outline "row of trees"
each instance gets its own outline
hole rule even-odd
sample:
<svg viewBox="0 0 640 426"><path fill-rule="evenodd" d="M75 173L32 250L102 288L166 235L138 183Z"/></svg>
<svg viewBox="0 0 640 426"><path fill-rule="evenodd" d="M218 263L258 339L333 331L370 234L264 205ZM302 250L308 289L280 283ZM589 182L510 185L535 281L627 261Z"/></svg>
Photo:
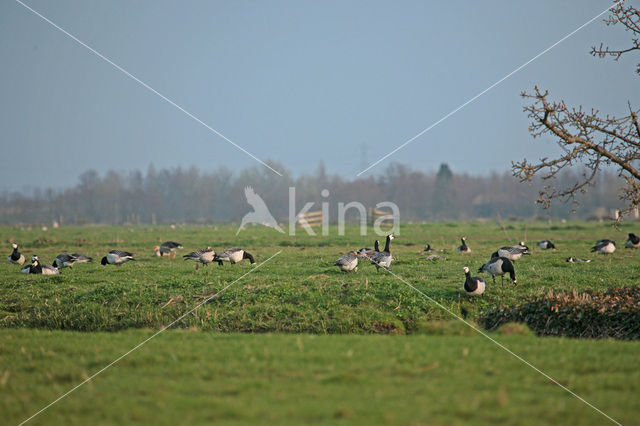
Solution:
<svg viewBox="0 0 640 426"><path fill-rule="evenodd" d="M523 185L509 173L478 176L454 173L444 163L437 173L414 170L401 164L391 164L381 176L349 180L336 175L328 175L321 163L316 172L296 178L287 173L281 178L263 167L254 167L235 173L224 167L207 173L194 167L157 170L151 165L145 173L136 170L124 174L110 171L103 175L91 170L82 174L77 185L64 190L39 189L30 194L3 192L0 196L0 224L49 223L55 221L66 224L102 223L106 224L187 222L196 223L239 221L251 208L246 201L243 188L250 186L262 197L274 216L279 219L287 219L289 212L289 187L295 187L296 213L308 202L316 202L312 210L320 209L322 202L328 202L332 220L337 219L338 203L356 201L371 207L382 201L392 201L399 206L402 221L419 220L452 220L477 218L550 216L558 218L569 216L570 205L555 205L547 211L535 204L536 195L543 185L541 181L533 179L529 185ZM582 207L577 214L581 217L609 214L618 204L617 192L622 183L615 173L605 173L598 176L595 188L580 200ZM569 185L581 177L582 173L567 170L557 177L558 185ZM281 164L272 163L277 170L285 170ZM323 189L330 191L326 198L321 193Z"/></svg>

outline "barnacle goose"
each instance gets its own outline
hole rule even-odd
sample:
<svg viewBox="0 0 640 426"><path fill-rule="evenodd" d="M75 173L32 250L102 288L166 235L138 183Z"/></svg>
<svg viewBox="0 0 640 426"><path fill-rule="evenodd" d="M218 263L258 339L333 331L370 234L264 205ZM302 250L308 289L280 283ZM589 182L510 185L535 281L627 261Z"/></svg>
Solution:
<svg viewBox="0 0 640 426"><path fill-rule="evenodd" d="M24 273L35 274L52 275L56 275L61 273L57 268L50 265L40 264L39 260L37 255L32 255L32 264L25 267L20 270Z"/></svg>
<svg viewBox="0 0 640 426"><path fill-rule="evenodd" d="M424 259L428 260L433 261L441 259L446 260L446 257L440 254L431 254Z"/></svg>
<svg viewBox="0 0 640 426"><path fill-rule="evenodd" d="M74 256L67 253L62 253L64 254L59 254L54 260L52 265L60 269L67 267L72 268L74 263L78 260Z"/></svg>
<svg viewBox="0 0 640 426"><path fill-rule="evenodd" d="M502 279L502 283L504 283L504 274L509 273L511 279L514 285L517 285L517 282L515 272L513 265L509 259L505 257L493 257L479 269L478 272L484 272L489 273L492 277L494 283L495 285L495 276L500 275Z"/></svg>
<svg viewBox="0 0 640 426"><path fill-rule="evenodd" d="M256 263L253 256L251 254L240 248L230 248L218 254L216 254L213 260L218 262L219 266L222 266L224 261L229 261L232 265L245 259L249 259L251 265Z"/></svg>
<svg viewBox="0 0 640 426"><path fill-rule="evenodd" d="M115 249L117 250L110 250L107 255L101 259L101 265L106 266L107 264L120 266L124 263L130 260L136 261L133 257L133 253Z"/></svg>
<svg viewBox="0 0 640 426"><path fill-rule="evenodd" d="M519 259L524 255L530 255L527 245L526 247L522 241L520 244L515 246L507 246L499 248L496 252L493 253L491 257L504 257L512 261L515 261Z"/></svg>
<svg viewBox="0 0 640 426"><path fill-rule="evenodd" d="M25 256L18 251L18 246L16 243L12 243L13 250L11 254L8 258L8 263L18 264L19 265L23 265L25 261Z"/></svg>
<svg viewBox="0 0 640 426"><path fill-rule="evenodd" d="M80 254L76 253L72 254L64 253L59 255L55 258L52 265L60 269L67 267L72 268L75 263L84 263L91 262L93 258Z"/></svg>
<svg viewBox="0 0 640 426"><path fill-rule="evenodd" d="M183 256L184 260L192 260L196 262L196 271L199 270L201 264L205 266L213 261L216 254L214 250L210 247L194 251Z"/></svg>
<svg viewBox="0 0 640 426"><path fill-rule="evenodd" d="M386 238L386 242L384 250L375 254L371 259L371 263L376 266L378 272L381 266L388 270L391 264L394 259L390 251L390 242L396 237L392 234L389 234Z"/></svg>
<svg viewBox="0 0 640 426"><path fill-rule="evenodd" d="M172 252L174 260L176 257L176 250L184 248L181 244L171 241L166 241L159 246L155 246L154 251L156 256L161 257L166 254L169 259Z"/></svg>
<svg viewBox="0 0 640 426"><path fill-rule="evenodd" d="M626 249L627 248L639 248L640 246L640 237L637 236L633 233L628 233L628 238L625 244Z"/></svg>
<svg viewBox="0 0 640 426"><path fill-rule="evenodd" d="M347 272L352 271L357 272L357 268L359 256L365 257L363 255L359 255L354 251L350 251L350 252L340 257L334 264L334 266L338 266L342 271Z"/></svg>
<svg viewBox="0 0 640 426"><path fill-rule="evenodd" d="M470 247L466 245L466 237L461 237L461 241L462 243L458 248L457 246L457 251L461 253L470 253L471 251Z"/></svg>
<svg viewBox="0 0 640 426"><path fill-rule="evenodd" d="M609 254L613 253L616 249L616 245L614 241L606 239L602 239L597 241L595 246L591 248L591 252L596 252L602 254Z"/></svg>
<svg viewBox="0 0 640 426"><path fill-rule="evenodd" d="M369 248L362 248L356 253L360 256L358 257L364 258L370 260L380 251L379 248L379 241L375 240L374 244L374 248L373 250Z"/></svg>
<svg viewBox="0 0 640 426"><path fill-rule="evenodd" d="M465 273L466 278L463 286L465 291L468 295L475 296L481 295L484 293L486 286L486 282L482 278L478 277L471 277L469 268L465 266L463 270Z"/></svg>
<svg viewBox="0 0 640 426"><path fill-rule="evenodd" d="M537 243L537 244L540 249L545 250L552 249L556 249L555 245L549 240L542 240Z"/></svg>

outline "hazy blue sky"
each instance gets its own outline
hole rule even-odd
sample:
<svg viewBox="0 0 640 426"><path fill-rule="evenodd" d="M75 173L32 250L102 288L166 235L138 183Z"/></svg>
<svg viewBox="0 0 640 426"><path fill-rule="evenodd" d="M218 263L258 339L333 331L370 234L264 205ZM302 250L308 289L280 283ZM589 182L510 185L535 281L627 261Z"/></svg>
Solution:
<svg viewBox="0 0 640 426"><path fill-rule="evenodd" d="M363 168L362 147L366 143L366 159L370 164L603 10L608 1L404 1L133 1L30 1L26 3L262 159L276 159L296 174L313 171L323 159L329 172L351 177ZM1 188L21 188L34 185L63 187L75 183L79 174L87 169L145 170L151 162L157 167L196 166L207 170L223 165L237 170L257 163L12 0L0 1L0 86ZM618 63L589 56L590 46L604 41L617 47L629 42L622 28L607 28L599 19L371 171L380 173L393 160L424 170L434 170L445 161L456 171L479 173L508 170L511 160L554 153L552 141L533 141L527 131L528 122L519 93L538 84L572 104L592 105L610 113L625 113L627 100L640 104L640 79L633 72L637 58L624 58Z"/></svg>

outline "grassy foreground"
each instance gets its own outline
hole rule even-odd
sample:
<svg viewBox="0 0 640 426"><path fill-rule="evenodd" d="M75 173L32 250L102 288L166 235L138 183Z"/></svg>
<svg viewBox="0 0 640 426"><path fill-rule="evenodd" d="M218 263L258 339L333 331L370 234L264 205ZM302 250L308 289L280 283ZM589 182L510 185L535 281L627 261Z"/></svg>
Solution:
<svg viewBox="0 0 640 426"><path fill-rule="evenodd" d="M64 270L60 276L35 276L20 274L18 266L0 262L0 327L25 327L85 331L112 331L130 328L157 328L168 323L253 268L248 262L220 267L214 264L195 273L193 262L161 259L153 256L153 248L159 241L174 240L185 245L180 254L209 245L218 250L239 246L253 253L259 263L281 250L281 254L243 279L176 326L225 332L352 333L395 333L404 334L428 332L433 320L450 319L449 315L394 277L362 261L357 273L342 274L333 264L338 257L349 250L373 245L374 235L360 236L357 227L348 227L345 237L337 235L337 229L331 228L329 236L309 236L300 228L296 236L284 235L265 227L252 227L236 235L234 226L189 226L173 229L168 226L115 227L65 227L46 231L0 227L0 241L15 239L28 259L34 252L47 264L60 252L80 252L93 257L95 262ZM601 290L638 284L640 277L638 266L640 251L622 248L628 231L639 232L635 223L625 224L619 232L607 224L576 222L550 225L546 223L507 223L505 230L495 222L405 224L391 248L396 258L391 270L454 312L468 311L471 319L492 306L517 303L528 297L545 294L549 290ZM490 283L484 298L469 301L462 292L463 265L477 270L498 247L519 241L526 239L534 254L517 261L518 287ZM135 252L139 260L120 267L102 267L98 264L101 257L114 247ZM600 237L617 240L619 249L612 255L606 256L588 253L590 248ZM427 261L422 250L427 242L437 248L446 249L444 261ZM550 238L559 246L557 251L541 251L534 245L537 240ZM466 235L473 252L467 256L455 252L461 235ZM569 256L594 259L592 263L570 264L563 261Z"/></svg>
<svg viewBox="0 0 640 426"><path fill-rule="evenodd" d="M34 419L30 424L200 424L216 422L227 424L497 424L608 424L608 419L478 335L458 336L423 336L346 335L330 336L265 334L219 334L185 330L165 332ZM4 424L19 423L153 333L144 329L112 333L85 333L18 329L0 331L0 410ZM492 333L494 337L624 425L636 423L640 412L640 371L637 367L640 342L590 341Z"/></svg>

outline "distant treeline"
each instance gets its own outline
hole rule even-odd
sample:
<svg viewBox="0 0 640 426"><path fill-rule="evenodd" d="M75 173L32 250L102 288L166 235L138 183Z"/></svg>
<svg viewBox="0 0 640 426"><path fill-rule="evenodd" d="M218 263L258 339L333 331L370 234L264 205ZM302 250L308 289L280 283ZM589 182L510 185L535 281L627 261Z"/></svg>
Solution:
<svg viewBox="0 0 640 426"><path fill-rule="evenodd" d="M77 224L168 223L177 222L198 223L240 221L244 214L252 210L245 200L244 187L251 186L262 197L275 217L284 221L289 216L289 187L295 187L296 213L308 202L316 202L312 210L320 209L322 202L329 203L331 220L336 220L339 202L357 201L370 208L383 201L390 201L399 205L401 221L463 220L476 218L543 217L565 218L570 216L571 206L558 203L547 212L535 204L539 186L553 182L522 184L509 173L475 176L457 173L443 163L437 173L415 170L401 164L392 164L380 175L348 180L336 175L328 175L321 163L315 172L294 178L287 172L282 178L264 167L254 167L235 172L223 167L211 172L202 171L195 167L157 170L152 164L145 173L137 170L126 173L110 171L102 175L91 169L80 175L78 185L63 190L37 189L29 194L6 191L0 194L0 224L31 224L44 223ZM601 175L596 186L583 196L576 216L582 218L609 215L618 205L617 193L620 182L615 173ZM560 177L558 185L566 185L575 181L577 176L568 171ZM330 190L327 198L320 195L323 189ZM282 165L272 162L276 169L285 170ZM352 208L350 218L357 218L357 213Z"/></svg>

